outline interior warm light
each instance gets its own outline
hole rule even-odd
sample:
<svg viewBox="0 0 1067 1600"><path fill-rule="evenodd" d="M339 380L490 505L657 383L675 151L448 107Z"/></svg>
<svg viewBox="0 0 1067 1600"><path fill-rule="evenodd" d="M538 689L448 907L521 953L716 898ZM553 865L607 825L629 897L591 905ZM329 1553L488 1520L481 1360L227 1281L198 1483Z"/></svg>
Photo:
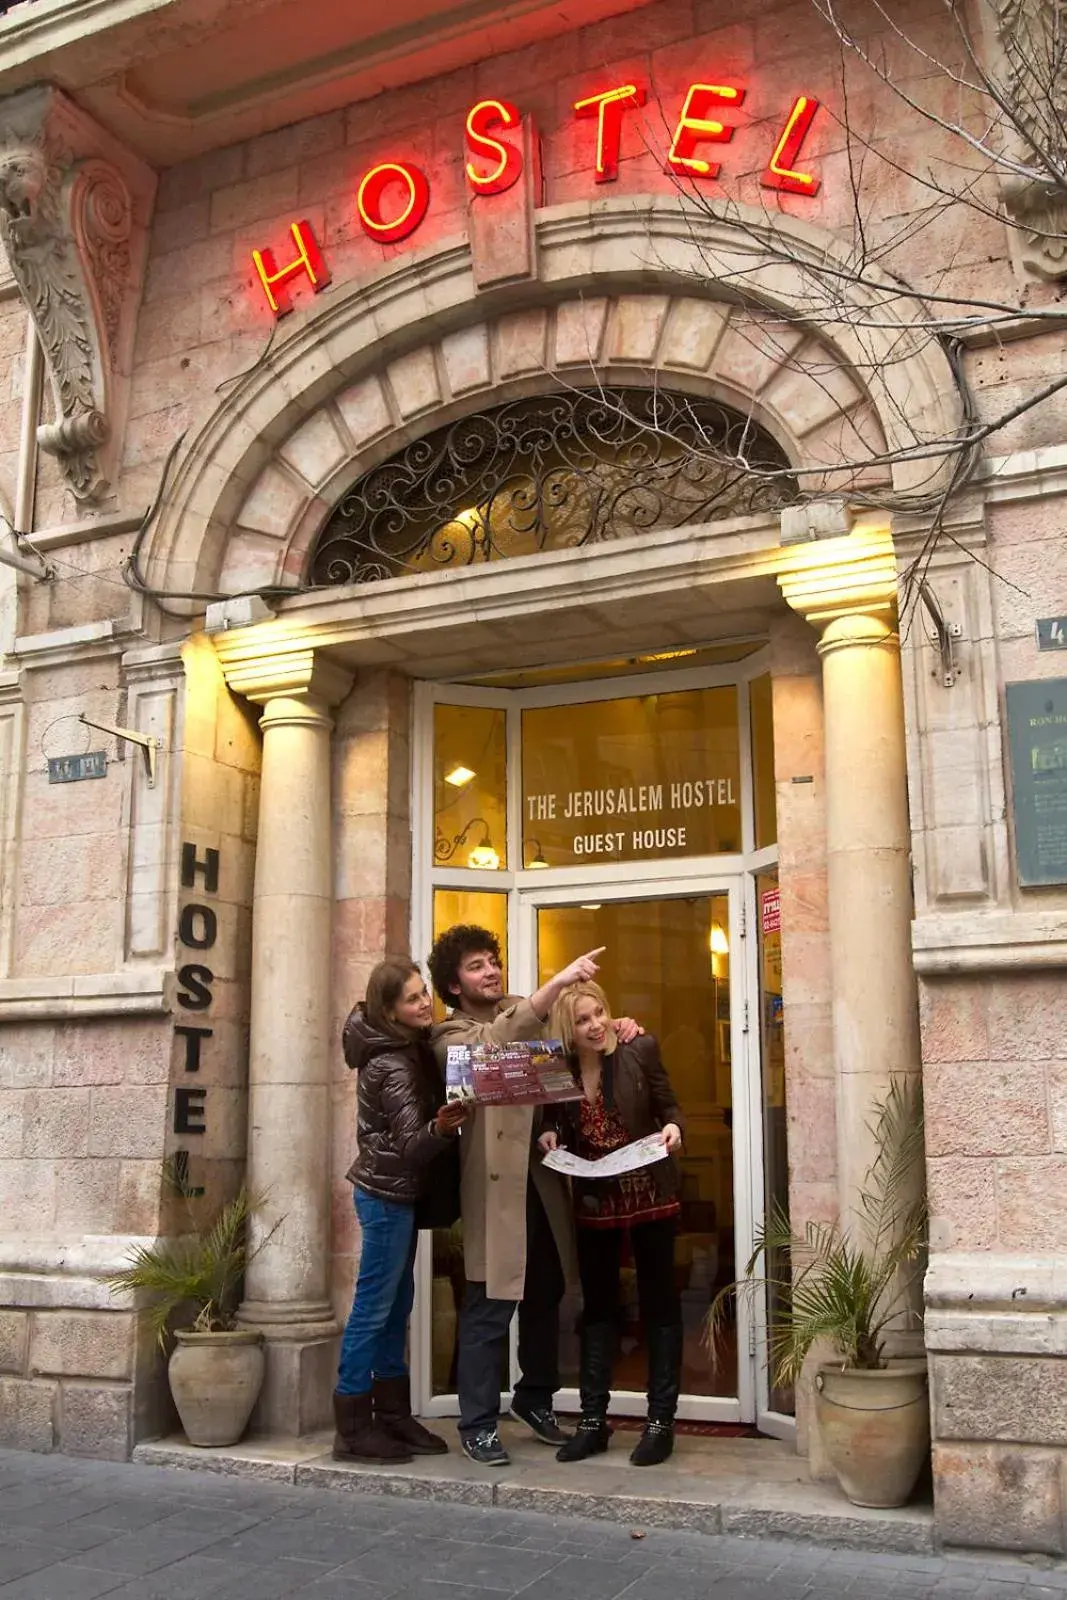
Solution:
<svg viewBox="0 0 1067 1600"><path fill-rule="evenodd" d="M580 908L590 911L596 911L601 909L601 903L583 903Z"/></svg>
<svg viewBox="0 0 1067 1600"><path fill-rule="evenodd" d="M468 867L478 870L495 870L499 867L500 861L499 855L492 846L487 836L481 844L472 849L468 855L467 860Z"/></svg>
<svg viewBox="0 0 1067 1600"><path fill-rule="evenodd" d="M529 847L533 852L533 857L527 864L529 870L547 869L550 864L544 856L542 848L539 841L532 838L529 842Z"/></svg>
<svg viewBox="0 0 1067 1600"><path fill-rule="evenodd" d="M658 652L639 656L636 658L639 664L650 664L693 657L697 654L696 649L681 649L679 650Z"/></svg>
<svg viewBox="0 0 1067 1600"><path fill-rule="evenodd" d="M476 775L473 770L461 764L457 765L443 777L445 782L458 788L462 787L471 781Z"/></svg>
<svg viewBox="0 0 1067 1600"><path fill-rule="evenodd" d="M726 931L718 924L712 924L709 937L709 947L712 955L729 955L729 941Z"/></svg>

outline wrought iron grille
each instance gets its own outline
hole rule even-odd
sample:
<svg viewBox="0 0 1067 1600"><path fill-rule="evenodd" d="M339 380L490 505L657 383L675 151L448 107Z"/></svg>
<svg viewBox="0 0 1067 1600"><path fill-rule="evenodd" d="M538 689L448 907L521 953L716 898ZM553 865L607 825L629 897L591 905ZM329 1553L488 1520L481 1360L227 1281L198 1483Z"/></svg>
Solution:
<svg viewBox="0 0 1067 1600"><path fill-rule="evenodd" d="M365 582L611 540L657 529L777 509L796 497L788 459L775 441L752 421L716 403L669 392L622 388L568 392L511 402L454 423L416 441L362 477L345 496L319 536L309 571L312 584L325 586Z"/></svg>

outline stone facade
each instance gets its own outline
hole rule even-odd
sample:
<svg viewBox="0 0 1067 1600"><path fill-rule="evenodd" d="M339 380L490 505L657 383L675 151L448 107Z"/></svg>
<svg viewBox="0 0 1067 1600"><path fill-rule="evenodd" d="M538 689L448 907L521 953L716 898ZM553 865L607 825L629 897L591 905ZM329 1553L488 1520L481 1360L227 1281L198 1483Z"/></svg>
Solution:
<svg viewBox="0 0 1067 1600"><path fill-rule="evenodd" d="M660 0L637 8L588 6L566 41L531 37L325 108L301 98L231 143L199 130L199 154L142 129L93 89L82 105L0 74L3 215L17 224L26 149L60 151L34 196L32 243L53 237L75 294L87 389L77 396L47 325L59 278L35 293L25 235L6 227L14 276L0 286L0 508L51 570L45 578L0 569L0 1443L121 1458L170 1418L159 1359L106 1283L132 1245L178 1228L164 1165L185 1151L206 1208L233 1191L245 1168L274 1192L278 1227L250 1275L244 1319L265 1329L274 1365L255 1426L298 1432L321 1422L359 1251L347 1184L355 1090L335 1047L342 1019L376 958L410 946L412 919L412 682L751 634L766 639L773 684L792 1207L798 1222L847 1215L863 1156L863 1104L892 1070L923 1070L932 1246L927 1292L937 1525L945 1541L1065 1553L1067 1448L1060 1368L1067 1324L1067 1050L1064 1039L1067 889L1018 886L1004 705L1007 682L1063 677L1062 655L1037 652L1033 623L1063 604L1067 418L1062 390L991 437L923 569L952 644L938 643L915 605L896 649L893 580L919 556L946 469L921 455L972 413L990 419L1063 364L1060 338L1021 316L996 340L970 328L955 368L889 274L935 294L1042 298L998 216L936 217L908 232L922 201L906 171L946 152L880 88L852 103L865 130L890 122L896 159L870 173L878 260L833 314L811 301L812 264L848 260L854 222L848 150L833 116L815 123L803 155L821 179L817 197L767 190L760 174L795 95L836 103L836 71L806 3L742 5L726 27L706 0ZM901 499L895 521L861 509L854 535L784 548L777 519L754 517L353 590L300 588L317 534L359 475L445 422L551 386L652 381L751 410L827 496L858 486ZM680 106L698 60L749 86L752 119L723 150L721 188L690 191L663 168L661 109ZM520 105L528 172L498 215L467 195L462 122L475 100L501 94ZM382 245L360 227L352 191L374 163L403 158L431 173L431 208L413 239ZM274 327L250 253L285 250L294 217L313 228L332 278L320 295L299 284L291 315ZM628 122L616 182L594 183L594 125L572 111L591 81L650 83L649 112ZM104 265L71 195L106 175L119 254ZM266 598L267 620L205 634L205 610L255 590ZM92 782L50 783L48 759L104 750L107 776ZM915 6L917 31L932 55L948 47L936 8ZM907 57L896 77L918 94L933 88L930 61ZM142 746L80 723L81 716L155 740L152 781ZM822 1471L802 1394L799 1437Z"/></svg>

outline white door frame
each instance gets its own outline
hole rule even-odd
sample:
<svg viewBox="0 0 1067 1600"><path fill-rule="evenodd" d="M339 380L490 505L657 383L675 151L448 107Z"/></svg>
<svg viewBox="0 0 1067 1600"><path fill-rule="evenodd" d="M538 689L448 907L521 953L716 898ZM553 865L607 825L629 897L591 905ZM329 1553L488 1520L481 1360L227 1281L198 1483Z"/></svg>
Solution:
<svg viewBox="0 0 1067 1600"><path fill-rule="evenodd" d="M758 957L754 870L777 863L777 848L755 851L753 777L748 681L769 671L768 652L760 651L732 664L523 689L498 689L467 684L415 682L414 688L412 795L413 868L411 949L423 963L431 944L434 888L508 893L509 989L529 992L534 985L537 906L572 903L592 898L626 900L714 893L728 894L732 944L743 954L731 962L731 1022L736 1259L739 1265L747 1258L763 1206L763 1166ZM573 704L736 683L740 742L742 849L734 855L530 870L522 867L521 764L521 712L525 707ZM507 833L509 870L493 872L435 866L433 859L433 712L437 703L501 708L507 712ZM684 1397L678 1415L695 1420L756 1421L763 1432L791 1436L795 1420L768 1410L769 1384L761 1353L766 1347L766 1318L761 1296L738 1307L738 1397L731 1399ZM412 1392L420 1414L433 1418L457 1415L456 1395L432 1395L432 1259L428 1238L422 1236L416 1266L416 1300L411 1322ZM613 1407L632 1414L641 1399L628 1393L613 1400ZM561 1404L577 1405L577 1391L562 1391ZM512 1326L512 1370L516 1332Z"/></svg>
<svg viewBox="0 0 1067 1600"><path fill-rule="evenodd" d="M664 873L664 863L657 863L661 876L634 884L624 864L613 869L619 882L590 881L522 890L516 897L519 907L517 966L525 993L537 988L537 911L543 907L580 904L594 892L601 903L718 895L727 897L730 948L741 958L730 960L732 1127L734 1225L737 1259L748 1259L755 1224L751 1200L757 1191L749 1179L752 1155L761 1149L759 1120L753 1126L752 1113L760 1114L758 1096L754 1105L746 1086L751 1076L750 1052L752 1040L746 1021L752 1010L746 994L748 963L744 957L746 920L743 909L744 882L740 874L678 872ZM684 1420L732 1423L756 1420L756 1386L750 1333L751 1310L744 1296L738 1306L737 1348L739 1392L733 1397L682 1395L677 1415ZM646 1408L643 1393L620 1390L612 1395L611 1413L640 1417ZM580 1409L577 1389L562 1389L558 1397L562 1408L572 1411Z"/></svg>

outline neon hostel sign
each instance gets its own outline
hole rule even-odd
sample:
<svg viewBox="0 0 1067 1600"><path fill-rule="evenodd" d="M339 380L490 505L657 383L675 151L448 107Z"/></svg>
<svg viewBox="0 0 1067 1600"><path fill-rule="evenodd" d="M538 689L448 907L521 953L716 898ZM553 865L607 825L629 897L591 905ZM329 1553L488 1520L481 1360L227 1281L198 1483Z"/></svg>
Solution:
<svg viewBox="0 0 1067 1600"><path fill-rule="evenodd" d="M728 118L744 103L744 87L697 82L687 88L665 160L665 171L687 179L714 180L721 170L714 146L730 143L737 124ZM364 173L353 197L360 224L368 236L382 243L397 243L411 236L425 219L432 200L431 181L420 168L406 160L386 160ZM485 98L472 107L465 121L465 179L472 195L494 196L509 190L521 177L524 161L521 144L504 137L521 129L521 112L509 101ZM301 220L290 223L292 254L280 264L271 247L252 250L253 265L271 311L279 317L291 310L291 289L303 278L316 293L327 285L331 276L309 222ZM618 176L623 127L629 113L647 103L647 89L629 82L577 100L573 107L575 116L593 123L594 145L593 177L597 183L613 182ZM821 180L803 169L802 150L820 105L816 99L801 94L794 99L759 179L764 187L806 196L815 196Z"/></svg>

